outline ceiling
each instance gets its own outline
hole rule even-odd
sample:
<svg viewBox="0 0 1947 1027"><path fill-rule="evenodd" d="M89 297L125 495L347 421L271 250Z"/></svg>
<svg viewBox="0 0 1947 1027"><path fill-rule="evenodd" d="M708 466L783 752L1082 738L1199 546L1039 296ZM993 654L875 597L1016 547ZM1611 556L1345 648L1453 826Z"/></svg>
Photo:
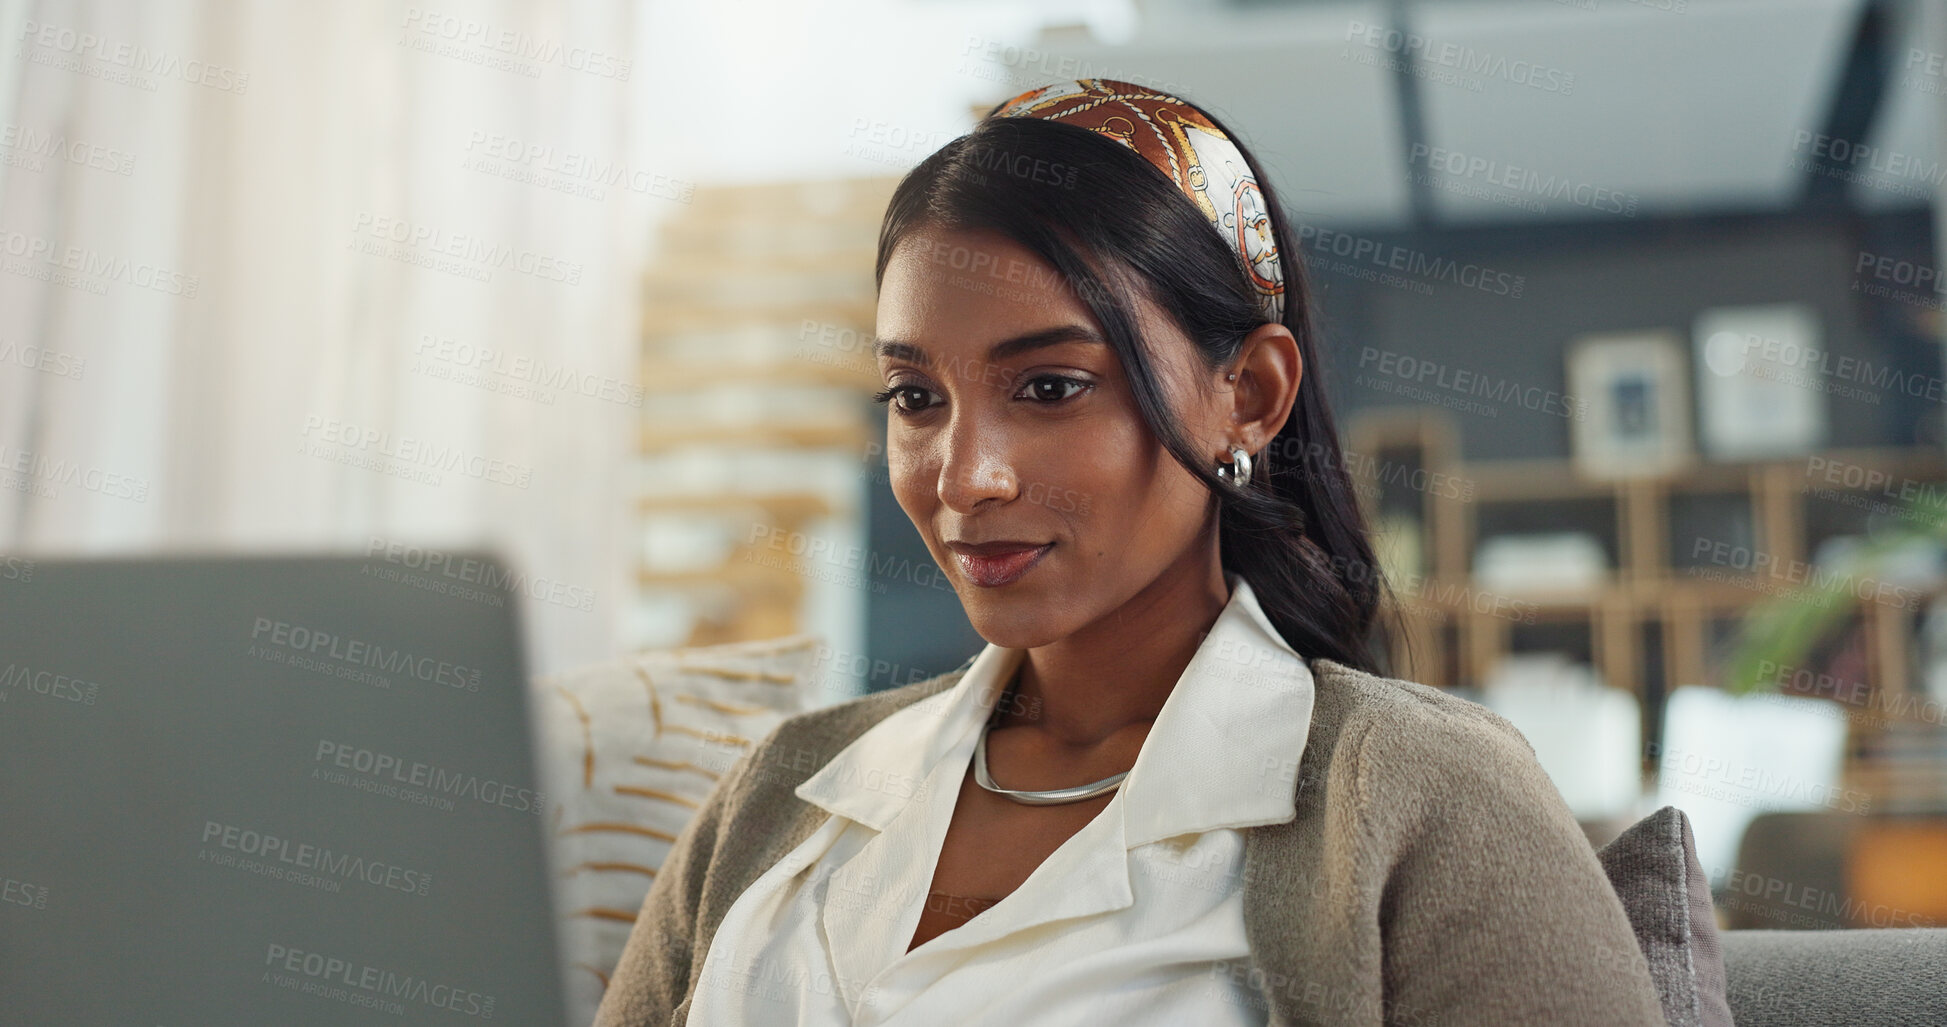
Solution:
<svg viewBox="0 0 1947 1027"><path fill-rule="evenodd" d="M1145 4L1134 36L1114 47L1077 32L1046 34L1043 68L1076 76L1125 78L1182 92L1240 131L1301 219L1384 228L1631 217L1783 209L1802 200L1819 137L1848 126L1877 153L1910 160L1894 178L1845 185L1846 197L1866 208L1923 205L1934 188L1936 109L1947 75L1908 74L1909 55L1942 49L1921 44L1917 20L1895 6L1881 39L1889 70L1877 96L1850 102L1850 121L1834 115L1859 34L1862 0L1500 0L1496 2L1221 4L1186 2ZM1389 33L1398 16L1418 40L1410 89L1397 69L1405 36ZM1461 173L1428 172L1434 163Z"/></svg>

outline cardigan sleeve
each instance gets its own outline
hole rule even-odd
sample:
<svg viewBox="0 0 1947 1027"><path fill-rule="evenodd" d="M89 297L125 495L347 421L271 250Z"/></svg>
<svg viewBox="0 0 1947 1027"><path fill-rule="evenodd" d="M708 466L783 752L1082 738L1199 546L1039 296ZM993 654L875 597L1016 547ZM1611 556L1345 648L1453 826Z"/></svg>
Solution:
<svg viewBox="0 0 1947 1027"><path fill-rule="evenodd" d="M717 848L726 809L734 806L761 743L745 753L715 785L693 817L680 830L650 886L598 1008L593 1027L681 1027L676 1015L689 988L697 930L698 908Z"/></svg>
<svg viewBox="0 0 1947 1027"><path fill-rule="evenodd" d="M1483 707L1472 715L1414 718L1411 724L1369 725L1360 742L1358 779L1367 808L1397 811L1374 829L1389 835L1381 845L1393 858L1380 898L1386 1022L1421 1027L1473 1024L1664 1025L1650 973L1625 912L1588 840L1518 728ZM1403 728L1410 737L1385 739Z"/></svg>

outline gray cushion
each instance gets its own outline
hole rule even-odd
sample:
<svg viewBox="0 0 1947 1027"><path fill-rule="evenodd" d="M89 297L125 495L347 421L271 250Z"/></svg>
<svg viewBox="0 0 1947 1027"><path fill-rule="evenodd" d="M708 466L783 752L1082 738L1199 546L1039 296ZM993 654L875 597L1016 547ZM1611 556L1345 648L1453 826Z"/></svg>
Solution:
<svg viewBox="0 0 1947 1027"><path fill-rule="evenodd" d="M1659 993L1665 1018L1672 1027L1733 1027L1715 913L1687 817L1676 806L1665 806L1630 827L1598 852L1598 856L1627 913Z"/></svg>
<svg viewBox="0 0 1947 1027"><path fill-rule="evenodd" d="M1858 1027L1889 1025L1936 1027L1947 1023L1947 928L1865 928L1838 930L1735 930L1722 933L1730 1002L1736 1011L1737 1027L1789 1027L1836 1024Z"/></svg>

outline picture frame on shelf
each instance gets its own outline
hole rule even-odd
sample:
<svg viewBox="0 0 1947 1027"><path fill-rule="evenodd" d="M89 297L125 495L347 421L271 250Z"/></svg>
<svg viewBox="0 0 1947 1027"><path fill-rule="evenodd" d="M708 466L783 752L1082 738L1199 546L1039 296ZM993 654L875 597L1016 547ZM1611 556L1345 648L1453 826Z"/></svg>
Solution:
<svg viewBox="0 0 1947 1027"><path fill-rule="evenodd" d="M1580 336L1571 345L1567 359L1567 382L1580 416L1571 418L1571 441L1574 465L1579 474L1596 480L1655 475L1677 469L1693 461L1687 367L1681 337L1667 328Z"/></svg>
<svg viewBox="0 0 1947 1027"><path fill-rule="evenodd" d="M1817 312L1800 302L1713 308L1700 312L1693 323L1700 442L1705 453L1718 460L1760 459L1805 454L1826 445L1827 413L1817 371L1804 366L1819 359L1822 334Z"/></svg>

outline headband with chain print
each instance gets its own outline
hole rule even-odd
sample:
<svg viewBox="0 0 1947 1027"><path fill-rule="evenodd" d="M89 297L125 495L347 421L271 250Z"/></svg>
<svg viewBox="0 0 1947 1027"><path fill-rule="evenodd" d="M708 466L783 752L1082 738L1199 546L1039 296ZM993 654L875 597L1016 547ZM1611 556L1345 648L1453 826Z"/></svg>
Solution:
<svg viewBox="0 0 1947 1027"><path fill-rule="evenodd" d="M1030 117L1067 123L1101 134L1130 148L1170 178L1241 257L1266 321L1282 323L1284 279L1270 217L1253 171L1231 139L1199 108L1177 97L1118 80L1091 78L1059 82L1026 91L1000 104L988 117Z"/></svg>

